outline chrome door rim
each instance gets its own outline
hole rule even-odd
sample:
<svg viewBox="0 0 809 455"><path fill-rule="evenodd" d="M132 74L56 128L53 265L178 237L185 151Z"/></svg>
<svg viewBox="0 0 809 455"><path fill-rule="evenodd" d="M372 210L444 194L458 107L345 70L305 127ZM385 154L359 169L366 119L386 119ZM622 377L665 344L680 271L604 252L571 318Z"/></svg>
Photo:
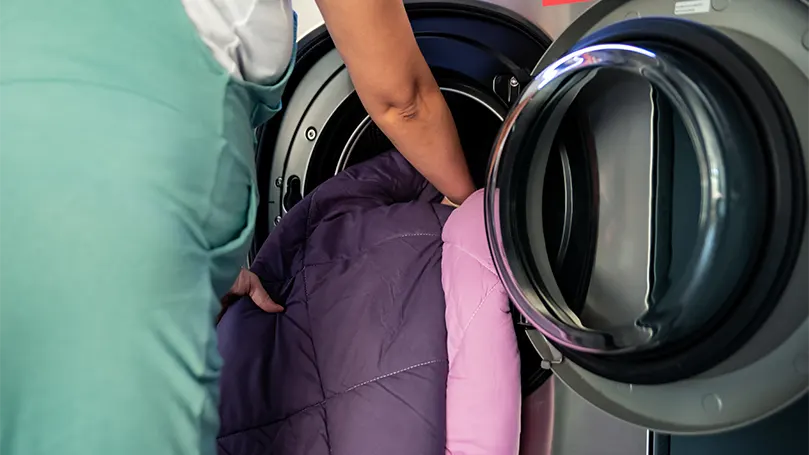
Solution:
<svg viewBox="0 0 809 455"><path fill-rule="evenodd" d="M764 17L753 14L761 5L744 2L730 3L728 8L687 16L688 21L674 19L672 3L663 1L621 0L596 3L558 37L537 66L538 73L574 48L592 43L639 42L661 39L711 60L742 89L746 106L752 110L769 165L777 178L775 200L769 217L777 221L765 245L762 267L740 305L755 319L737 321L710 329L705 336L661 356L655 351L642 356L612 356L585 354L564 348L537 334L534 341L546 364L559 379L596 407L621 420L669 434L708 434L735 429L767 417L805 395L809 387L807 379L807 277L809 273L809 238L805 227L807 167L809 134L805 104L809 71L806 48L800 41L805 30L806 1L775 0ZM701 25L710 32L688 33L685 23ZM749 307L759 298L770 302L758 309ZM711 43L711 35L722 38ZM672 27L664 21L681 23ZM642 19L624 21L631 16Z"/></svg>
<svg viewBox="0 0 809 455"><path fill-rule="evenodd" d="M508 292L515 301L527 303L521 307L527 319L546 336L558 344L582 352L609 354L639 352L659 346L674 334L686 331L709 319L724 301L701 299L699 304L688 304L697 301L694 293L704 288L707 272L718 258L727 255L718 239L722 232L734 229L726 217L728 186L724 159L711 104L702 97L694 82L674 65L667 63L665 56L637 46L622 44L598 44L570 53L541 72L523 93L519 102L507 118L495 146L490 168L486 206L490 242L496 264L501 272ZM680 113L686 125L700 163L700 174L702 183L700 237L688 274L676 283L674 297L664 299L640 318L634 326L620 327L608 332L585 327L574 313L568 309L555 282L548 258L533 256L542 284L532 287L527 272L513 266L524 254L502 230L502 219L500 187L505 184L501 179L501 160L516 130L523 128L519 120L526 111L537 113L546 108L559 111L558 106L547 107L555 102L564 107L566 96L571 103L573 98L556 93L564 90L575 95L573 86L582 87L589 77L604 67L628 71L641 75L662 91ZM549 150L553 136L544 132L555 130L560 117L551 115L543 123L536 150ZM539 237L544 246L544 234Z"/></svg>

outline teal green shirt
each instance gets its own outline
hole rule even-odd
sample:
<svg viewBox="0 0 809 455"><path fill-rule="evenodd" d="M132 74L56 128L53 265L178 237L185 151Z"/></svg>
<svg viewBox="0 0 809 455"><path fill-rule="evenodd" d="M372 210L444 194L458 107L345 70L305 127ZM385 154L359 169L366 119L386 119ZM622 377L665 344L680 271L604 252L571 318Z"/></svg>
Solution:
<svg viewBox="0 0 809 455"><path fill-rule="evenodd" d="M233 283L251 240L257 202L254 161L254 128L280 110L282 91L293 65L279 81L266 87L234 79L215 60L189 20L179 0L87 0L68 2L37 0L4 0L0 17L0 404L0 454L9 455L162 455L214 453L217 428L218 382L220 364L213 321L218 309L218 298Z"/></svg>

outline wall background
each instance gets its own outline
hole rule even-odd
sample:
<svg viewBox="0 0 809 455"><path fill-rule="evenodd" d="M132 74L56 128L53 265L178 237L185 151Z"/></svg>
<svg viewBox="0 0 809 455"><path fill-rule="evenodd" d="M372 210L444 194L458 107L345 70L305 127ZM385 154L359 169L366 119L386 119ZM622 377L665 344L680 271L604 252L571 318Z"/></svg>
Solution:
<svg viewBox="0 0 809 455"><path fill-rule="evenodd" d="M314 0L292 0L293 9L298 13L298 40L310 31L322 24L323 20L321 15Z"/></svg>
<svg viewBox="0 0 809 455"><path fill-rule="evenodd" d="M557 37L562 31L569 24L587 8L592 5L594 1L587 1L565 5L543 7L541 0L483 0L501 5L519 13L536 24L552 38ZM298 39L313 29L322 24L322 18L314 0L292 0L293 9L298 13Z"/></svg>

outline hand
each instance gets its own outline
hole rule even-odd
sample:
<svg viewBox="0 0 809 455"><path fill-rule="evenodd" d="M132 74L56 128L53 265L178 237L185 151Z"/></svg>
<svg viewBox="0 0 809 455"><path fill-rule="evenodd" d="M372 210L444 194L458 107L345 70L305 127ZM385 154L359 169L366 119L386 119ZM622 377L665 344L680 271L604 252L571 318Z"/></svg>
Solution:
<svg viewBox="0 0 809 455"><path fill-rule="evenodd" d="M458 208L460 205L453 202L448 198L446 197L445 196L441 202L441 204L449 206L454 208Z"/></svg>
<svg viewBox="0 0 809 455"><path fill-rule="evenodd" d="M236 302L242 297L249 296L254 303L263 310L269 313L276 313L281 312L285 309L273 301L263 287L257 275L247 269L242 268L234 284L221 300L222 309L217 318L217 324L229 306Z"/></svg>

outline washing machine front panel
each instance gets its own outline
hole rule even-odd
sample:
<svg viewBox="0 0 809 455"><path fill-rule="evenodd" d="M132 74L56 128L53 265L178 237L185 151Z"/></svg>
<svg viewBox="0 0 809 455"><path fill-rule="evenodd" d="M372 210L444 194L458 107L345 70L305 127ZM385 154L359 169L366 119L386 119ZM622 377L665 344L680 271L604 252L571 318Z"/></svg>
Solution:
<svg viewBox="0 0 809 455"><path fill-rule="evenodd" d="M597 2L592 0L588 1L548 1L538 0L534 1L528 0L485 0L488 2L510 10L522 16L544 31L548 36L555 40L562 34L567 27L571 24L589 8Z"/></svg>
<svg viewBox="0 0 809 455"><path fill-rule="evenodd" d="M545 5L546 1L538 0L485 0L485 2L508 10L517 15L521 16L535 25L551 38L555 39L577 18L588 8L593 5L596 1L551 2L550 6ZM299 38L303 38L309 33L314 31L324 23L321 15L314 0L293 0L293 7L299 16Z"/></svg>
<svg viewBox="0 0 809 455"><path fill-rule="evenodd" d="M543 333L532 336L534 344L560 379L596 406L628 422L670 433L703 433L732 429L772 414L806 392L809 385L807 374L807 241L805 227L805 198L809 53L806 3L797 0L713 2L605 1L594 5L561 34L538 64L536 77L507 118L494 151L487 194L487 226L497 265L511 296L528 321ZM571 116L578 117L580 129L588 131L581 155L589 157L590 175L571 176L570 194L589 193L590 198L568 198L567 209L565 242L548 241L549 197L547 167L558 153L559 127ZM580 280L571 282L560 268L560 258L570 254L587 259L578 263ZM593 229L572 231L583 220Z"/></svg>
<svg viewBox="0 0 809 455"><path fill-rule="evenodd" d="M312 160L310 156L322 154L315 149L329 141L339 143L341 157L350 156L353 144L367 145L368 137L378 138L378 146L385 142L370 122L353 93L353 88L341 60L334 49L314 0L293 0L293 7L298 15L298 56L295 69L285 91L283 112L258 131L259 151L257 158L262 204L256 227L256 239L253 254L286 211L310 189L329 175L329 171L345 167L344 159ZM410 0L405 2L411 14L421 25L412 22L421 47L433 69L440 67L476 80L477 88L460 82L454 75L439 80L445 94L462 101L452 103L460 105L470 102L486 120L478 135L489 131L488 124L498 117L503 117L530 79L531 72L554 37L595 2L587 1L544 6L542 1L514 0L448 0L442 1ZM474 31L466 44L461 40L431 39L428 32L435 31L450 34L469 35L470 30ZM493 19L488 26L474 30L476 26L462 20L477 14ZM500 43L491 49L498 57L487 56L481 50L488 45L482 41ZM485 180L485 164L470 163L474 168L481 167L479 180ZM330 134L336 130L348 131L333 138ZM307 179L309 169L314 169L317 175ZM490 140L469 142L489 145ZM503 68L496 74L490 70L494 67ZM423 11L413 16L414 9ZM447 28L447 21L456 23Z"/></svg>
<svg viewBox="0 0 809 455"><path fill-rule="evenodd" d="M346 166L392 147L370 120L355 93L347 71L325 28L321 26L302 37L294 70L284 94L284 110L259 130L258 165L262 204L257 223L256 246L260 245L281 217L310 190ZM474 176L481 186L485 180L488 157L499 127L510 106L516 102L522 87L531 81L531 71L552 41L530 21L511 11L490 3L469 1L408 1L407 8L417 41L453 111Z"/></svg>
<svg viewBox="0 0 809 455"><path fill-rule="evenodd" d="M325 27L319 27L299 40L296 65L285 90L282 111L258 130L257 165L260 201L253 246L254 256L274 227L292 207L316 186L346 167L392 148L391 144L368 117L354 90L346 69ZM520 90L532 80L531 72L551 42L547 35L525 18L496 4L476 1L443 0L406 2L406 7L417 41L441 88L452 112L473 178L481 186L485 183L490 152L506 114L519 98ZM517 326L517 336L521 354L523 392L526 396L538 388L551 373L540 368L541 360L524 333L533 327ZM571 133L567 146L573 150L581 138ZM298 14L306 13L295 4Z"/></svg>

